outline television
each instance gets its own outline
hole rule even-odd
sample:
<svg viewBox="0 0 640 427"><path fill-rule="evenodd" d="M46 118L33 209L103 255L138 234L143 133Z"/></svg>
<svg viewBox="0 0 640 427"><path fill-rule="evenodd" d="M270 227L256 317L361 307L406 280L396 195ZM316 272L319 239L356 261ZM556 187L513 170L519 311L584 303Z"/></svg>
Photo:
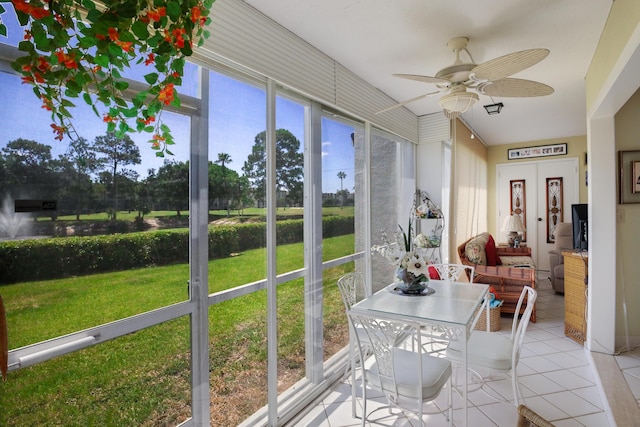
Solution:
<svg viewBox="0 0 640 427"><path fill-rule="evenodd" d="M573 240L573 247L577 250L584 250L588 249L588 237L587 233L588 225L588 204L573 204L572 207Z"/></svg>

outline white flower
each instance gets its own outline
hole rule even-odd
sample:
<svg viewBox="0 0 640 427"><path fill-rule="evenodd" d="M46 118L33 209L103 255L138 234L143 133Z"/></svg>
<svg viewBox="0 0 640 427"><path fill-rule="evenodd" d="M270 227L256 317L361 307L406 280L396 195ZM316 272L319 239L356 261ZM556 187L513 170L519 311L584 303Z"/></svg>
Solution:
<svg viewBox="0 0 640 427"><path fill-rule="evenodd" d="M422 275L427 276L428 274L428 265L422 257L415 253L409 252L405 258L407 261L406 267L408 272L412 273L413 275L417 277Z"/></svg>
<svg viewBox="0 0 640 427"><path fill-rule="evenodd" d="M414 241L414 245L419 248L424 248L429 247L429 239L422 232L415 237Z"/></svg>

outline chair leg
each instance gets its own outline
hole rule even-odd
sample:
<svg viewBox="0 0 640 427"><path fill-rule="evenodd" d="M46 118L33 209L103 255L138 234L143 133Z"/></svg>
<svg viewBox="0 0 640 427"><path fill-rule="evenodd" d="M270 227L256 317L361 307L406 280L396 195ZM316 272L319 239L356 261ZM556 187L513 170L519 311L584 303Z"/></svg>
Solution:
<svg viewBox="0 0 640 427"><path fill-rule="evenodd" d="M355 373L356 369L355 350L353 345L350 341L350 352L351 374L351 378L352 400L352 417L357 419L357 412L356 408L357 404L356 399L356 377Z"/></svg>
<svg viewBox="0 0 640 427"><path fill-rule="evenodd" d="M512 376L512 384L514 399L514 404L517 409L518 405L519 407L520 397L522 397L519 387L517 376L516 368L514 367L511 372Z"/></svg>

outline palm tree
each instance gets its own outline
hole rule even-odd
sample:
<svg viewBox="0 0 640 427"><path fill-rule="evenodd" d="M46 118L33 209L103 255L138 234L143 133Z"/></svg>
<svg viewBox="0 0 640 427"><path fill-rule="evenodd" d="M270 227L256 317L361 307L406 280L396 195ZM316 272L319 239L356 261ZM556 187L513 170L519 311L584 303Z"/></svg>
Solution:
<svg viewBox="0 0 640 427"><path fill-rule="evenodd" d="M230 211L228 194L226 174L226 170L225 165L232 162L231 156L227 153L218 153L218 160L214 163L220 164L222 168L224 188L224 195L226 198L227 213L227 217L231 216L230 215Z"/></svg>
<svg viewBox="0 0 640 427"><path fill-rule="evenodd" d="M340 193L340 205L341 209L343 208L345 195L344 196L343 185L343 181L346 177L347 176L345 172L343 171L339 171L337 175L337 176L340 180L341 184Z"/></svg>

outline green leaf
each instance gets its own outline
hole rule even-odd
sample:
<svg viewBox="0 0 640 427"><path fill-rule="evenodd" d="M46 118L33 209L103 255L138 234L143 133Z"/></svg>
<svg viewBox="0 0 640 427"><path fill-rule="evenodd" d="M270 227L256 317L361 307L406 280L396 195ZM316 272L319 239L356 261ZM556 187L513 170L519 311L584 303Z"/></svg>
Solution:
<svg viewBox="0 0 640 427"><path fill-rule="evenodd" d="M158 157L163 158L164 156L163 152L159 151L155 153L156 157ZM155 148L158 149L160 148Z"/></svg>
<svg viewBox="0 0 640 427"><path fill-rule="evenodd" d="M132 26L131 30L135 34L137 38L144 40L148 39L150 35L148 29L147 24L139 20L136 20Z"/></svg>
<svg viewBox="0 0 640 427"><path fill-rule="evenodd" d="M70 101L67 99L62 99L62 100L61 104L65 107L75 107L75 104Z"/></svg>
<svg viewBox="0 0 640 427"><path fill-rule="evenodd" d="M169 1L166 6L167 16L171 18L171 19L175 21L180 17L181 13L181 11L180 2L178 1L172 0L174 1Z"/></svg>
<svg viewBox="0 0 640 427"><path fill-rule="evenodd" d="M116 81L115 84L116 89L120 91L124 91L125 90L129 87L129 83L125 81Z"/></svg>
<svg viewBox="0 0 640 427"><path fill-rule="evenodd" d="M84 0L82 1L82 5L85 9L89 10L93 10L97 7L95 7L95 2L92 0Z"/></svg>
<svg viewBox="0 0 640 427"><path fill-rule="evenodd" d="M7 30L5 25L0 21L0 35L5 36L6 38L7 34ZM4 10L3 9L0 13L4 12Z"/></svg>
<svg viewBox="0 0 640 427"><path fill-rule="evenodd" d="M94 5L93 7L89 8L90 9L88 13L87 14L87 20L91 22L95 22L99 21L102 16L102 13L97 10ZM87 3L92 3L94 2L87 1Z"/></svg>
<svg viewBox="0 0 640 427"><path fill-rule="evenodd" d="M93 105L93 102L90 95L89 94L85 92L84 94L83 92L83 98L85 102L89 105Z"/></svg>
<svg viewBox="0 0 640 427"><path fill-rule="evenodd" d="M169 150L165 148L165 152L169 155L173 156L175 154Z"/></svg>
<svg viewBox="0 0 640 427"><path fill-rule="evenodd" d="M158 79L158 74L156 73L149 73L144 76L145 81L149 84L152 85L156 83Z"/></svg>
<svg viewBox="0 0 640 427"><path fill-rule="evenodd" d="M95 56L95 62L96 64L106 68L109 66L110 60L109 62L109 57L105 55L100 54Z"/></svg>
<svg viewBox="0 0 640 427"><path fill-rule="evenodd" d="M134 107L135 108L125 109L121 110L124 116L128 118L132 118L137 116L138 110L138 109Z"/></svg>

